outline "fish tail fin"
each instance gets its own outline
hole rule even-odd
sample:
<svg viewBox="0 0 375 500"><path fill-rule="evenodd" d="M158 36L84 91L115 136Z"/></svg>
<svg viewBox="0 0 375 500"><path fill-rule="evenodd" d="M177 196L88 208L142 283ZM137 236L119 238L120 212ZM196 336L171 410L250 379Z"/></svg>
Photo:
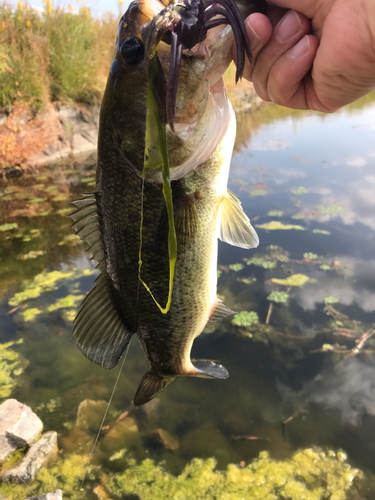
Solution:
<svg viewBox="0 0 375 500"><path fill-rule="evenodd" d="M152 399L174 381L176 377L167 377L169 378L162 377L156 374L150 368L144 375L141 381L134 398L134 405L137 407L142 405L146 403Z"/></svg>
<svg viewBox="0 0 375 500"><path fill-rule="evenodd" d="M195 376L203 378L211 378L226 379L230 376L226 368L219 364L214 363L213 361L207 360L194 360L194 366L197 371Z"/></svg>

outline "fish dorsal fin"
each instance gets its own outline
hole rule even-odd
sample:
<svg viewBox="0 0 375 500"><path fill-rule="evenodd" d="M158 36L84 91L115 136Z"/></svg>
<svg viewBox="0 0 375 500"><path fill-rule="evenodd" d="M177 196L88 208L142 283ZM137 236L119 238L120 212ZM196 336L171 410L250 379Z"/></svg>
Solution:
<svg viewBox="0 0 375 500"><path fill-rule="evenodd" d="M228 317L233 316L237 314L235 311L233 311L228 307L219 299L217 297L215 307L212 313L208 322L208 324L210 324L219 321Z"/></svg>
<svg viewBox="0 0 375 500"><path fill-rule="evenodd" d="M68 216L73 220L72 227L77 235L81 238L82 241L87 243L88 247L85 251L90 254L92 259L97 261L99 269L104 269L104 254L102 241L101 241L95 193L88 193L81 198L70 203L74 205L79 209Z"/></svg>
<svg viewBox="0 0 375 500"><path fill-rule="evenodd" d="M204 378L211 378L226 379L230 376L226 368L219 364L214 363L213 361L207 360L194 360L193 364L196 369L199 373L195 375Z"/></svg>
<svg viewBox="0 0 375 500"><path fill-rule="evenodd" d="M132 334L126 329L113 301L108 277L105 270L103 245L101 241L95 193L90 193L72 203L79 209L70 215L74 222L72 227L82 240L88 244L87 252L91 253L91 258L98 262L98 267L101 273L95 282L95 287L91 290L82 303L73 324L73 334L78 346L86 357L92 361L106 368L110 369L114 367L129 344Z"/></svg>
<svg viewBox="0 0 375 500"><path fill-rule="evenodd" d="M134 398L134 405L138 407L146 403L152 399L174 381L176 377L170 377L166 378L158 376L157 374L153 373L152 369L149 369L144 375L141 381Z"/></svg>
<svg viewBox="0 0 375 500"><path fill-rule="evenodd" d="M223 241L235 246L243 248L254 248L258 246L259 242L258 236L251 224L249 219L243 210L239 199L228 189L227 192L220 205L220 223L219 238Z"/></svg>
<svg viewBox="0 0 375 500"><path fill-rule="evenodd" d="M127 347L133 334L127 330L113 302L109 284L106 272L104 270L95 281L95 287L91 290L82 303L73 324L73 335L79 348L87 358L105 368L110 369L116 365Z"/></svg>

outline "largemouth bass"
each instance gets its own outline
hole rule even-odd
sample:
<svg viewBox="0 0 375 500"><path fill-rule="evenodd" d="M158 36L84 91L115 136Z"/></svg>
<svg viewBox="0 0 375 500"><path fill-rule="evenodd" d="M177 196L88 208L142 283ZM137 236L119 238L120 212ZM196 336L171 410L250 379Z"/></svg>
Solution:
<svg viewBox="0 0 375 500"><path fill-rule="evenodd" d="M189 32L177 48L166 38L160 44L157 52L161 67L166 74L175 71L176 60L179 67L178 92L173 91L168 117L168 147L177 250L171 305L167 314L162 314L148 291L139 282L139 266L141 207L143 211L142 246L142 278L148 285L156 301L165 305L169 289L168 222L162 184L161 167L151 170L143 177L146 120L147 68L146 38L150 35L149 23L167 7L157 0L140 0L132 3L119 22L116 49L101 108L96 187L95 191L74 202L78 210L71 215L74 221L73 227L82 240L88 243L88 251L97 262L100 273L94 287L82 303L74 323L73 334L80 349L89 359L106 368L113 368L126 350L133 335L137 336L151 367L142 378L134 400L136 406L146 403L178 377L187 376L226 379L229 372L222 366L206 360L191 362L190 355L193 342L208 323L235 314L217 298L217 238L245 249L258 246L258 238L238 199L226 189L236 128L235 117L224 87L222 76L231 61L231 48L234 37L238 40L238 27L217 26L217 13L210 11L211 22L194 47L188 47ZM180 51L180 59L171 59L171 51ZM191 0L188 0L185 14L189 21ZM203 3L196 12L208 11ZM231 4L229 20L234 19ZM220 4L227 5L229 0L223 0Z"/></svg>

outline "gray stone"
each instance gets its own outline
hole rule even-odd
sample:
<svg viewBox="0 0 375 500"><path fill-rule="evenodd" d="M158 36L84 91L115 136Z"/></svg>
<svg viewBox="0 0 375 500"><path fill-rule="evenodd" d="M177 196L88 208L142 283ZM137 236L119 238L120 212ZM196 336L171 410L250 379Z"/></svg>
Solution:
<svg viewBox="0 0 375 500"><path fill-rule="evenodd" d="M51 493L43 494L42 496L34 497L36 496L29 497L25 500L62 500L63 496L62 495L62 491L59 489L58 488L55 492Z"/></svg>
<svg viewBox="0 0 375 500"><path fill-rule="evenodd" d="M77 413L76 426L82 430L88 432L97 433L103 418L105 412L107 407L107 402L102 400L95 400L85 399L79 405Z"/></svg>
<svg viewBox="0 0 375 500"><path fill-rule="evenodd" d="M4 496L0 494L0 500L7 500L5 496L4 498Z"/></svg>
<svg viewBox="0 0 375 500"><path fill-rule="evenodd" d="M19 448L24 447L29 444L39 435L43 428L43 424L37 415L27 406L14 399L9 399L0 405L0 461L4 461L15 451Z"/></svg>
<svg viewBox="0 0 375 500"><path fill-rule="evenodd" d="M34 479L36 473L51 457L51 456L57 452L57 432L53 431L49 431L41 436L41 437L37 442L32 445L24 457L13 467L5 472L2 478L3 482L20 484L29 483Z"/></svg>

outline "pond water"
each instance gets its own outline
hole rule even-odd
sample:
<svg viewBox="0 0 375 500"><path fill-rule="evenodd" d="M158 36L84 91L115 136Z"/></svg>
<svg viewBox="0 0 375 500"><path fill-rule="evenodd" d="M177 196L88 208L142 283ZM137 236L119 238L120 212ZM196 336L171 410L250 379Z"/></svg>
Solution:
<svg viewBox="0 0 375 500"><path fill-rule="evenodd" d="M290 111L270 105L238 117L239 129L228 187L240 198L260 237L260 246L250 251L219 244L218 293L229 307L243 314L209 328L194 342L193 357L220 360L230 373L229 380L179 379L160 395L149 411L132 409L131 402L147 364L136 340L132 342L106 421L111 422L127 409L140 430L125 441L100 439L94 460L107 474L125 467L120 450L139 461L147 457L166 462L166 469L177 475L193 457L216 457L220 469L229 463L250 462L264 449L279 460L290 456L296 449L314 446L346 451L349 463L365 472L366 484L354 498L374 499L375 451L375 338L371 338L375 321L375 97L371 96L331 116ZM71 323L79 303L92 286L98 271L87 258L77 237L71 234L68 202L94 189L95 171L91 162L86 165L61 167L28 174L0 185L0 343L16 342L0 352L3 372L0 401L11 396L32 407L44 422L46 430L58 430L61 450L69 454L91 446L97 428L77 431L75 424L78 405L83 399L109 400L120 367L107 371L89 362L79 351L71 336ZM146 436L159 427L175 437L180 447L172 452ZM17 361L5 359L8 349L21 354Z"/></svg>

